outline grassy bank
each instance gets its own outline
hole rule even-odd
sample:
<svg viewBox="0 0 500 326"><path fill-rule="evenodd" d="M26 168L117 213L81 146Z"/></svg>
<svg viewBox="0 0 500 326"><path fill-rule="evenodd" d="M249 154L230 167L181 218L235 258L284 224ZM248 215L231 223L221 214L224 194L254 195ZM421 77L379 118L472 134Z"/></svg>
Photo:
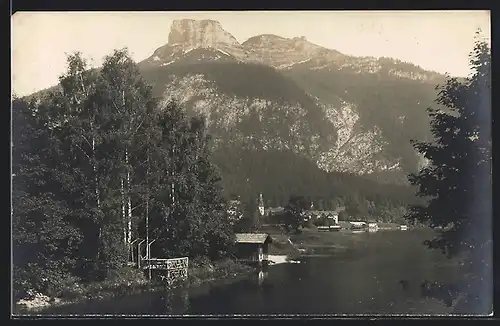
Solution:
<svg viewBox="0 0 500 326"><path fill-rule="evenodd" d="M34 293L26 299L21 300L14 305L14 313L19 314L35 312L52 307L71 304L75 304L89 300L100 300L140 293L147 291L155 291L163 289L167 286L166 282L158 277L154 277L152 281L148 281L145 273L137 269L130 267L126 267L115 271L104 281L84 284L80 283L74 283L63 288L56 296L52 297L39 293ZM213 262L206 260L196 260L190 261L190 265L188 271L188 278L186 282L174 284L173 287L182 286L195 287L205 283L237 276L253 271L253 268L230 259Z"/></svg>

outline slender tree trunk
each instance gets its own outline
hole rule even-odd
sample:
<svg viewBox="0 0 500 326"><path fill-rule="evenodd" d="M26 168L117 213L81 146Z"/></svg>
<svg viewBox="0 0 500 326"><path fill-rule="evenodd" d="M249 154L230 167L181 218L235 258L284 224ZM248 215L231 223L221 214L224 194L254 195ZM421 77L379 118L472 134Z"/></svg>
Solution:
<svg viewBox="0 0 500 326"><path fill-rule="evenodd" d="M122 178L122 213L124 221L124 242L128 252L130 252L131 240L131 210L130 187L130 177L129 156L128 149L126 146L124 155L125 157L125 164L127 171L126 180L125 185ZM122 100L123 112L125 112L125 90L122 90Z"/></svg>
<svg viewBox="0 0 500 326"><path fill-rule="evenodd" d="M125 202L124 185L123 178L121 178L121 200L122 218L123 222L124 220L123 229L123 237L124 245L126 245L127 241L127 236L125 220L126 215L125 212Z"/></svg>
<svg viewBox="0 0 500 326"><path fill-rule="evenodd" d="M126 242L127 248L130 252L131 243L132 229L132 210L131 206L130 185L130 174L129 159L129 155L128 150L125 150L125 161L127 168L126 192L127 202L126 204L127 208L126 219L127 227L127 231Z"/></svg>
<svg viewBox="0 0 500 326"><path fill-rule="evenodd" d="M146 181L147 188L146 199L146 209L145 224L146 242L149 243L149 191L150 193L149 184L149 177L150 171L149 154L148 152L147 162Z"/></svg>
<svg viewBox="0 0 500 326"><path fill-rule="evenodd" d="M97 170L97 166L95 154L95 137L93 134L92 139L92 146L93 160L94 160L92 164L93 166L94 177L95 185L95 189L96 201L97 209L101 210L100 209L100 196L98 179Z"/></svg>
<svg viewBox="0 0 500 326"><path fill-rule="evenodd" d="M175 175L175 164L172 164L171 171L171 181L171 204L172 208L174 207L175 203L175 185L174 181ZM173 155L170 157L174 158L175 149L173 148L171 154Z"/></svg>
<svg viewBox="0 0 500 326"><path fill-rule="evenodd" d="M93 160L92 165L94 176L95 187L96 205L98 212L101 213L101 204L100 200L99 181L97 173L97 166L95 150L95 136L96 135L92 134L92 156ZM102 222L100 219L98 222L98 231L97 246L97 250L96 254L98 259L100 258L101 254L102 229Z"/></svg>
<svg viewBox="0 0 500 326"><path fill-rule="evenodd" d="M150 186L150 182L149 184L150 178L150 169L149 150L147 151L146 174L146 199L145 220L145 225L146 249L146 257L148 260L148 276L150 281L151 279L151 268L149 259L151 258L151 255L149 243L149 204Z"/></svg>

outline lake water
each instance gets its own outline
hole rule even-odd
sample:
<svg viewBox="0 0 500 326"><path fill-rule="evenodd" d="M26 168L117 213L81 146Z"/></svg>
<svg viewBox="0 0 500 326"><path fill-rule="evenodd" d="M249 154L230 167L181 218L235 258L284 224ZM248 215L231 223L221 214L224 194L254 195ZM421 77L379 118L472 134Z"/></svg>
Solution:
<svg viewBox="0 0 500 326"><path fill-rule="evenodd" d="M411 231L388 231L368 232L340 235L346 239L352 240L344 249L336 251L325 250L320 254L302 258L299 263L274 265L262 271L233 280L227 280L213 284L206 284L196 288L180 290L175 293L158 292L129 295L106 301L83 303L78 305L53 308L45 313L58 314L138 314L158 315L181 314L209 315L234 314L263 314L267 315L286 314L447 314L452 310L436 299L423 297L420 285L424 280L447 282L457 280L459 276L458 268L452 264L439 252L429 250L421 243L432 236L432 230L413 230Z"/></svg>

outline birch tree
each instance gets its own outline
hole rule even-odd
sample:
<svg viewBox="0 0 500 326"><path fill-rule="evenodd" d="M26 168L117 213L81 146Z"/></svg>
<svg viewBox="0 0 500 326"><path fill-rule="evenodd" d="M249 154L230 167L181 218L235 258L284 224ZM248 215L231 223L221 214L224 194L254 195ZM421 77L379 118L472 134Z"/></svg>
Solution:
<svg viewBox="0 0 500 326"><path fill-rule="evenodd" d="M133 164L134 158L134 145L137 137L146 130L143 125L151 112L151 108L155 106L150 87L144 82L140 75L137 67L130 57L126 49L121 50L115 50L113 54L105 58L99 81L99 91L107 111L107 125L111 127L114 136L110 139L114 145L113 150L117 153L116 157L122 159L117 164L117 177L120 181L121 211L123 222L123 242L130 251L133 230L132 226L134 206L143 204L137 194L137 188L134 184L134 174L139 167Z"/></svg>

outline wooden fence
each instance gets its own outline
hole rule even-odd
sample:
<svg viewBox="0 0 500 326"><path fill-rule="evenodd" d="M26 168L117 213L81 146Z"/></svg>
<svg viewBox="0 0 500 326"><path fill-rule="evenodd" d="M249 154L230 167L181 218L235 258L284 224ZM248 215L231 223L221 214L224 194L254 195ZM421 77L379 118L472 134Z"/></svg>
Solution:
<svg viewBox="0 0 500 326"><path fill-rule="evenodd" d="M142 262L143 269L152 270L166 270L167 272L166 279L168 284L172 284L174 282L178 280L186 280L188 275L189 260L188 257L182 257L180 258L165 259L157 258L143 259L143 264Z"/></svg>

